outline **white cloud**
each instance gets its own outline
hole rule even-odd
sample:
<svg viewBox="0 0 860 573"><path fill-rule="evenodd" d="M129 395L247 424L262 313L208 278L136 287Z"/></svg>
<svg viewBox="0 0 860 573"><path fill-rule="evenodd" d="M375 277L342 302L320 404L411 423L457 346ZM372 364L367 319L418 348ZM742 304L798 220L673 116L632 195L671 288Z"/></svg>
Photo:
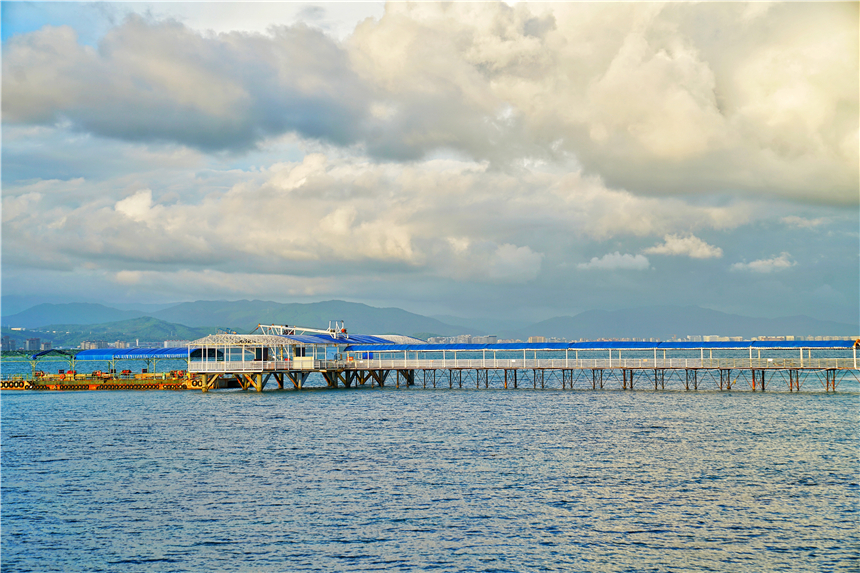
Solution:
<svg viewBox="0 0 860 573"><path fill-rule="evenodd" d="M790 227L802 229L811 229L816 228L827 222L827 218L821 217L812 219L796 216L789 216L781 218L781 221L785 224Z"/></svg>
<svg viewBox="0 0 860 573"><path fill-rule="evenodd" d="M753 261L749 263L744 262L734 263L730 268L735 271L748 271L758 273L771 273L785 270L794 266L797 264L791 257L790 253L784 252L769 259L762 259Z"/></svg>
<svg viewBox="0 0 860 573"><path fill-rule="evenodd" d="M677 256L682 255L694 258L702 259L711 258L721 258L723 254L722 249L713 246L693 235L689 235L685 236L676 234L668 234L664 236L664 243L642 250L646 254L656 254Z"/></svg>
<svg viewBox="0 0 860 573"><path fill-rule="evenodd" d="M369 158L310 153L301 160L246 171L209 171L202 177L191 176L164 184L153 178L151 187L161 189L159 197L132 179L131 191L123 189L124 177L99 182L77 181L30 184L11 190L12 196L50 192L53 201L37 211L17 209L18 217L4 224L4 246L13 252L32 250L31 261L85 261L114 272L150 269L150 265L208 268L234 266L236 272L252 272L261 268L287 273L300 264L311 274L333 266L361 273L371 268L455 278L463 281L525 283L539 277L546 261L569 256L573 245L587 240L669 233L692 227L719 228L738 224L753 211L744 202L720 206L692 205L678 199L645 198L605 187L597 177L523 169L512 174L488 169L486 164L448 159L411 164L371 162ZM648 264L642 255L632 260L632 269ZM627 259L612 264L631 267Z"/></svg>
<svg viewBox="0 0 860 573"><path fill-rule="evenodd" d="M127 285L134 285L140 283L143 275L142 271L130 271L125 270L117 272L114 276L114 281L120 284Z"/></svg>
<svg viewBox="0 0 860 573"><path fill-rule="evenodd" d="M487 275L490 279L505 282L523 282L535 279L540 270L543 254L534 252L527 246L520 247L510 244L504 244L498 246L487 262Z"/></svg>
<svg viewBox="0 0 860 573"><path fill-rule="evenodd" d="M20 216L26 214L36 205L41 202L42 194L38 192L33 191L16 196L10 196L5 193L2 202L2 219L4 223L9 222Z"/></svg>
<svg viewBox="0 0 860 573"><path fill-rule="evenodd" d="M617 250L616 252L607 254L600 258L594 257L587 263L580 263L576 267L583 270L635 270L640 271L650 269L650 264L647 258L640 254L621 254Z"/></svg>
<svg viewBox="0 0 860 573"><path fill-rule="evenodd" d="M80 43L71 27L48 28L9 38L3 57L3 122L31 125L67 122L75 130L132 141L173 142L207 151L247 151L289 132L385 160L419 160L443 152L504 167L544 163L550 168L574 158L589 173L597 173L612 187L635 193L697 194L728 189L785 195L813 202L856 204L858 182L857 5L786 3L752 15L746 5L569 3L547 5L490 3L388 3L381 18L366 18L343 42L302 24L269 27L266 33L227 30L222 25L238 11L244 15L232 30L258 30L242 8L218 5L224 19L217 25L203 18L204 9L191 9L186 20L198 28L202 22L219 33L203 32L157 15L171 13L168 7L153 10L148 17L132 16L108 31L97 50Z"/></svg>
<svg viewBox="0 0 860 573"><path fill-rule="evenodd" d="M151 190L147 189L138 192L131 196L117 202L114 207L116 211L137 222L146 222L152 220L157 214L153 209L152 194Z"/></svg>

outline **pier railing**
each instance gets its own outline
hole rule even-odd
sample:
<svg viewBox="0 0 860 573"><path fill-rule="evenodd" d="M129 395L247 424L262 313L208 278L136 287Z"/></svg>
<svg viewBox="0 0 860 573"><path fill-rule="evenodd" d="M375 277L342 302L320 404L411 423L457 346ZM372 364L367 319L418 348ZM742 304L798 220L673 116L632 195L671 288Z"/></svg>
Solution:
<svg viewBox="0 0 860 573"><path fill-rule="evenodd" d="M458 359L380 359L358 360L345 363L344 368L361 370L392 369L703 369L834 369L854 369L858 367L853 358L789 359L708 358L634 359Z"/></svg>
<svg viewBox="0 0 860 573"><path fill-rule="evenodd" d="M188 371L194 373L258 373L276 371L283 371L297 369L288 361L208 361L196 362L192 361L188 363Z"/></svg>
<svg viewBox="0 0 860 573"><path fill-rule="evenodd" d="M652 359L648 358L596 359L492 359L400 359L382 357L364 360L305 360L300 363L292 361L227 361L189 362L188 371L194 373L258 373L294 370L314 371L327 370L464 369L815 369L857 369L857 364L853 358L770 359L762 358L682 358Z"/></svg>

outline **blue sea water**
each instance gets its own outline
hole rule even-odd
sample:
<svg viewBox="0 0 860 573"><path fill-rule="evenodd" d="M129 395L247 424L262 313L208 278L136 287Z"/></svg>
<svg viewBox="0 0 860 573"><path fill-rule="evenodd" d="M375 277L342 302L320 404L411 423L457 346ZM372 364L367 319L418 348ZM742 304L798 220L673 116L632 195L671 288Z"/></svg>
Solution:
<svg viewBox="0 0 860 573"><path fill-rule="evenodd" d="M858 394L716 392L394 389L360 389L248 392L3 392L2 399L2 571L789 571L856 571L860 568L858 522Z"/></svg>

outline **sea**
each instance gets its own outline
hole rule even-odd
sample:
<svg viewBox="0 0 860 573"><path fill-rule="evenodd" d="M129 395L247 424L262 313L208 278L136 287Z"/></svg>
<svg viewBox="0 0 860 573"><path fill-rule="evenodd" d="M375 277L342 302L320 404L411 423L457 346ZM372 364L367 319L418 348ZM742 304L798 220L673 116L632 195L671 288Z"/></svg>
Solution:
<svg viewBox="0 0 860 573"><path fill-rule="evenodd" d="M80 571L502 571L664 572L860 571L858 444L860 390L849 384L830 394L805 385L803 392L600 390L446 388L374 388L192 392L56 392L4 391L0 400L2 423L0 569L11 572Z"/></svg>

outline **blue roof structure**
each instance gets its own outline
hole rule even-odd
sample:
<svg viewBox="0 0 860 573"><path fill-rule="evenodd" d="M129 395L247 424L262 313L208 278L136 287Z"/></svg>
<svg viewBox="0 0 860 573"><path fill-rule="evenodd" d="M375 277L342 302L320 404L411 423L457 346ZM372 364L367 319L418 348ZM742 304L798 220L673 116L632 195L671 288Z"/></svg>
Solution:
<svg viewBox="0 0 860 573"><path fill-rule="evenodd" d="M351 334L343 338L335 338L329 335L323 334L306 334L302 335L287 335L284 337L302 344L323 344L336 345L363 344L390 344L389 340L369 335L355 334Z"/></svg>
<svg viewBox="0 0 860 573"><path fill-rule="evenodd" d="M30 356L31 359L35 360L43 356L50 354L57 354L66 357L71 357L74 353L74 351L68 352L64 350L58 349L51 349L38 352Z"/></svg>
<svg viewBox="0 0 860 573"><path fill-rule="evenodd" d="M187 359L189 352L188 347L171 347L167 348L155 348L101 349L85 350L77 353L75 360L103 361L133 359Z"/></svg>

